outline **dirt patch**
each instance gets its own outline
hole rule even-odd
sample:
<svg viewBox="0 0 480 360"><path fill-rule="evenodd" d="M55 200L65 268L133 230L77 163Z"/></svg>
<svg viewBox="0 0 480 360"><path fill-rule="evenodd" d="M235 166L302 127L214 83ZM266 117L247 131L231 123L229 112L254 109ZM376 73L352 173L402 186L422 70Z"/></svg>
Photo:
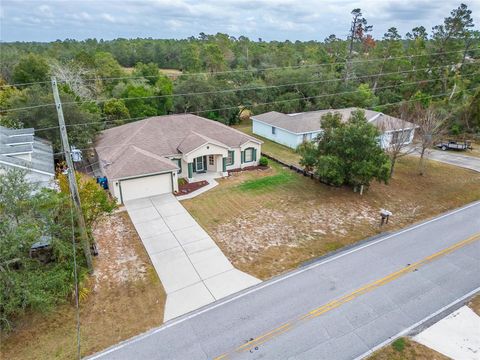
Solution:
<svg viewBox="0 0 480 360"><path fill-rule="evenodd" d="M95 272L88 281L89 287L86 299L81 302L80 320L81 328L81 356L86 356L159 325L163 322L163 315L165 300L165 293L147 254L126 212L118 212L102 220L93 232L99 247L99 255L94 260ZM76 326L75 307L70 303L59 307L50 314L29 313L24 316L11 334L2 334L2 357L8 359L71 359L76 357Z"/></svg>
<svg viewBox="0 0 480 360"><path fill-rule="evenodd" d="M396 340L393 344L389 345L384 348L377 351L371 356L366 359L371 360L449 360L449 358L427 347L407 338L401 338Z"/></svg>
<svg viewBox="0 0 480 360"><path fill-rule="evenodd" d="M480 295L477 295L472 299L468 305L476 314L480 316Z"/></svg>
<svg viewBox="0 0 480 360"><path fill-rule="evenodd" d="M401 159L389 184L373 183L363 197L346 187L336 188L325 185L273 163L269 170L237 173L219 181L220 185L196 198L181 202L200 224L205 228L236 267L257 277L265 279L293 268L306 261L381 232L392 231L436 215L469 202L480 199L480 174L459 168L431 161L424 176L417 175L418 159L406 157ZM287 182L272 182L263 187L250 187L246 190L244 185L254 180L277 176L287 171L294 179ZM388 224L381 227L379 210L383 208L392 211L393 215Z"/></svg>

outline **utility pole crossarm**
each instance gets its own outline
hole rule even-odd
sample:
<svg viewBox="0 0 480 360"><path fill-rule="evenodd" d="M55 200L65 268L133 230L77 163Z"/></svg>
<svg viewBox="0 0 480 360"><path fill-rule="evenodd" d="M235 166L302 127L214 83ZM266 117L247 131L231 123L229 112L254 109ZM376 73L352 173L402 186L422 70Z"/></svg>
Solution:
<svg viewBox="0 0 480 360"><path fill-rule="evenodd" d="M58 90L56 78L52 75L51 79L53 94L57 111L59 125L62 144L68 168L68 174L69 186L76 212L78 225L80 229L81 241L84 254L86 259L88 270L91 274L93 271L93 266L90 248L90 243L82 210L78 188L75 176L73 161L71 155L71 149L69 144L62 106Z"/></svg>

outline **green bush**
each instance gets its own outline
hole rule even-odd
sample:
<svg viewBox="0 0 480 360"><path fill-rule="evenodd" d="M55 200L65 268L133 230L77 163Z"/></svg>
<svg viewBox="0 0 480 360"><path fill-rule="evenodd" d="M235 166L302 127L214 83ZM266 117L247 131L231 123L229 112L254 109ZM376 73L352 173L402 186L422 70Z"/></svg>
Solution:
<svg viewBox="0 0 480 360"><path fill-rule="evenodd" d="M266 157L262 156L259 161L259 165L262 166L268 166L268 159Z"/></svg>
<svg viewBox="0 0 480 360"><path fill-rule="evenodd" d="M463 129L461 125L457 123L455 123L451 125L450 131L451 135L456 136L460 135L463 131Z"/></svg>

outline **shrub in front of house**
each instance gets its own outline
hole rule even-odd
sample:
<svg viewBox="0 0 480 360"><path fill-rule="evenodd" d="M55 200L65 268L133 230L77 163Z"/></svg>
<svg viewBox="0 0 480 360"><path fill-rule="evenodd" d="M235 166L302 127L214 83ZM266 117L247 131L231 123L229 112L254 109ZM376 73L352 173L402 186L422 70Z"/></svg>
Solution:
<svg viewBox="0 0 480 360"><path fill-rule="evenodd" d="M262 166L268 166L268 159L266 157L262 156L259 161L259 165Z"/></svg>

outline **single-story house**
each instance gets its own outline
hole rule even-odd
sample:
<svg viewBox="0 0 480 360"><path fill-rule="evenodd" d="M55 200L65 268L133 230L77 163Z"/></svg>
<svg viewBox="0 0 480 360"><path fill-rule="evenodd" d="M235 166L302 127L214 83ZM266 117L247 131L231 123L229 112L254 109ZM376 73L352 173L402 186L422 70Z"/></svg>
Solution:
<svg viewBox="0 0 480 360"><path fill-rule="evenodd" d="M0 126L0 173L4 172L9 169L20 169L26 172L26 179L40 187L54 188L55 169L53 155L53 150L51 144L47 141L34 136L34 128L18 129L11 129L6 127Z"/></svg>
<svg viewBox="0 0 480 360"><path fill-rule="evenodd" d="M286 114L274 111L251 116L253 133L294 149L303 142L313 140L322 132L321 125L321 120L322 116L330 112L341 114L343 121L347 121L353 111L361 109L351 107L343 109L332 109L291 114ZM376 126L382 133L380 140L381 148L386 148L391 144L401 141L404 143L411 143L413 140L415 125L409 122L376 111L368 110L364 110L368 122Z"/></svg>
<svg viewBox="0 0 480 360"><path fill-rule="evenodd" d="M96 140L95 147L101 172L107 177L111 191L120 203L133 199L178 191L178 178L185 178L189 183L202 179L202 174L207 173L212 176L227 176L229 170L258 165L261 152L261 141L221 123L191 114L176 114L153 117L119 126L103 131Z"/></svg>

